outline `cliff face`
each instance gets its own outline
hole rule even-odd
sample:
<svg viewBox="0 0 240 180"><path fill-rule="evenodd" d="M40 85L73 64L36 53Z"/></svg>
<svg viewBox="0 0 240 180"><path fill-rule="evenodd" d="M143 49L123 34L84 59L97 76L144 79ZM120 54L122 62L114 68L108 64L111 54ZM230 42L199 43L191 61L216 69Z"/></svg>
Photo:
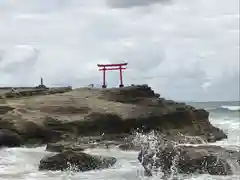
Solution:
<svg viewBox="0 0 240 180"><path fill-rule="evenodd" d="M211 125L208 118L209 113L202 109L196 109L183 103L179 103L161 98L159 94L155 94L153 90L145 84L141 86L134 86L122 88L104 89L98 89L82 88L60 94L44 95L37 94L20 98L7 98L4 104L0 105L0 129L9 129L19 134L22 138L31 143L31 141L36 142L43 143L51 141L56 141L66 136L89 136L106 134L129 134L136 130L144 132L148 132L155 130L159 132L163 135L175 141L181 141L189 136L198 136L207 141L214 141L226 138L226 135L219 129Z"/></svg>

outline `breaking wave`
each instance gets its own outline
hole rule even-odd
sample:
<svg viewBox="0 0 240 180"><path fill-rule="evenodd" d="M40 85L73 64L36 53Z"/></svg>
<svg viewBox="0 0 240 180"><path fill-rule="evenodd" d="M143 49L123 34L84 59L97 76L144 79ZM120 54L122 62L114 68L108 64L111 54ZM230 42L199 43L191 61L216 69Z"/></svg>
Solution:
<svg viewBox="0 0 240 180"><path fill-rule="evenodd" d="M240 112L240 106L226 106L224 105L219 107L213 108L206 108L206 110L213 112Z"/></svg>
<svg viewBox="0 0 240 180"><path fill-rule="evenodd" d="M240 111L240 106L223 106L225 105L221 106L221 108L226 109L228 109L230 111Z"/></svg>

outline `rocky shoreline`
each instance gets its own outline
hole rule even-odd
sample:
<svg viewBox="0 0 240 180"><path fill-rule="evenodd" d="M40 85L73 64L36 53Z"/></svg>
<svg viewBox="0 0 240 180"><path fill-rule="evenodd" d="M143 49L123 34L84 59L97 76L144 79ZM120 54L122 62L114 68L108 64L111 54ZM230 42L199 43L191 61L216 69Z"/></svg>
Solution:
<svg viewBox="0 0 240 180"><path fill-rule="evenodd" d="M136 150L143 154L143 150L149 150L149 142L146 144L136 141L136 133L147 134L154 131L156 134L158 145L155 149L159 149L158 153L164 151L175 152L174 156L185 157L184 155L179 155L180 150L175 148L180 144L201 144L209 142L214 142L227 138L227 135L220 129L212 125L209 120L209 113L203 109L197 109L188 105L164 99L147 85L141 85L122 88L102 89L89 88L69 89L62 89L58 92L56 89L51 93L44 91L34 90L34 93L23 93L17 96L3 94L4 100L0 106L0 146L14 147L23 146L34 146L47 145L46 150L59 153L50 157L45 157L40 163L39 170L62 170L68 168L69 165L74 165L80 171L95 169L107 168L113 165L117 160L113 157L95 157L84 153L84 149L99 147L108 148L117 147L123 150ZM152 171L145 167L144 162L151 162L149 158L149 154L145 153L147 159L139 158L139 160L147 172ZM220 168L211 174L228 175L231 171L224 171ZM198 161L196 171L200 173L211 173L212 171L205 170L200 171L199 163L203 161ZM186 152L190 152L195 157L198 148L189 149L185 147ZM216 147L211 149L210 156L214 154L223 152ZM236 161L240 162L240 154L234 156ZM207 157L206 153L197 154L201 158ZM159 163L159 167L163 167L170 162ZM170 143L172 148L168 149L169 145ZM205 147L203 151L209 151ZM190 165L196 167L196 163ZM211 163L215 161L213 157Z"/></svg>

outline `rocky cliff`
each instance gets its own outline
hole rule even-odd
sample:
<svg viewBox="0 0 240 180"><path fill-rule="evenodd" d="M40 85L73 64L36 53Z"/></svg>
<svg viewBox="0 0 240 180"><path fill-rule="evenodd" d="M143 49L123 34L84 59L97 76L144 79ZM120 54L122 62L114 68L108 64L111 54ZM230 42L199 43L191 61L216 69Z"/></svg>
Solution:
<svg viewBox="0 0 240 180"><path fill-rule="evenodd" d="M227 137L221 130L213 126L209 121L209 113L203 109L197 109L183 103L179 103L162 98L146 85L140 85L121 88L104 89L86 88L81 88L73 90L61 91L61 93L45 93L35 93L37 90L32 93L22 93L15 96L5 94L5 101L0 104L0 129L5 129L10 130L19 135L25 144L39 144L64 140L69 139L76 139L84 141L83 137L90 137L93 139L98 139L102 143L104 138L110 140L122 140L127 137L131 137L132 132L139 131L143 133L147 133L154 130L168 139L178 142L190 141L193 137L197 137L202 140L213 142ZM199 143L199 140L194 140L190 143ZM86 141L90 142L89 138Z"/></svg>
<svg viewBox="0 0 240 180"><path fill-rule="evenodd" d="M19 87L15 88L11 87L1 87L0 90L0 99L13 98L19 98L32 96L43 95L56 94L68 92L72 90L72 88L70 87L66 87L52 88L48 88L43 85L40 85L34 88L32 87Z"/></svg>

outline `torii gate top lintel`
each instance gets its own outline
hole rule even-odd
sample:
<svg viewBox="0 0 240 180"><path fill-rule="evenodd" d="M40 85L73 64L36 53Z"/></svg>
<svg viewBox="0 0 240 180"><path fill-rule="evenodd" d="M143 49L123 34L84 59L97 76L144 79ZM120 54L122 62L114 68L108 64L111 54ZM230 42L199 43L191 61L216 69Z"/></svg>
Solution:
<svg viewBox="0 0 240 180"><path fill-rule="evenodd" d="M120 63L116 64L99 64L96 66L101 67L106 67L119 66L125 66L129 63Z"/></svg>

